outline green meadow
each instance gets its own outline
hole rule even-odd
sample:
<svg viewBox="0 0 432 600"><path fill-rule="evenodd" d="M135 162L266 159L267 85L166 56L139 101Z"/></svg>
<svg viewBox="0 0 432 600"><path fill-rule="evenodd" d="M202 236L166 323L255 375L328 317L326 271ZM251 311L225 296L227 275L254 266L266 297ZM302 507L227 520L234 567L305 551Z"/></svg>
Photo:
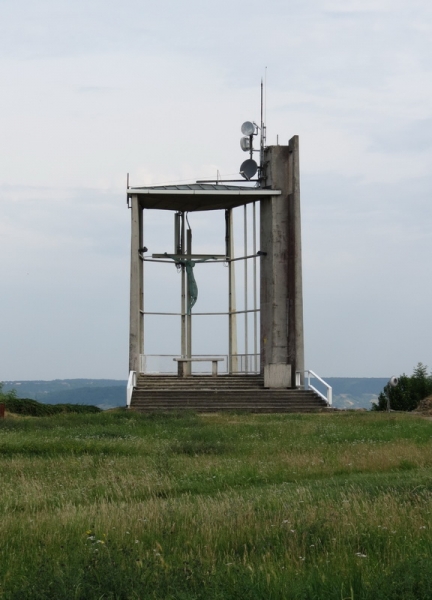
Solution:
<svg viewBox="0 0 432 600"><path fill-rule="evenodd" d="M6 600L199 599L332 600L359 599L411 600L432 599L432 421L408 414L354 412L302 415L141 415L121 410L96 414L62 414L40 417L8 416L0 422L0 598Z"/></svg>

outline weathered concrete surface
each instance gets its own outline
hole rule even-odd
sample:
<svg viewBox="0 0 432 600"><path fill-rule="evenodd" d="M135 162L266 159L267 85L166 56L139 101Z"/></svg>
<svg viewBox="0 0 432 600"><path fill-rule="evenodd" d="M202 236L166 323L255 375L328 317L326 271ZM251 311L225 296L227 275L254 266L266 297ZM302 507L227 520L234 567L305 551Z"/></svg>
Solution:
<svg viewBox="0 0 432 600"><path fill-rule="evenodd" d="M291 365L284 363L280 363L278 364L273 364L265 365L264 370L264 388L274 389L289 388L293 386L291 384L292 380L291 369Z"/></svg>
<svg viewBox="0 0 432 600"><path fill-rule="evenodd" d="M263 373L266 365L285 363L291 365L291 385L295 388L295 372L304 370L303 304L302 287L301 236L299 161L299 145L298 136L294 136L290 141L288 146L269 146L265 153L265 165L266 187L282 190L282 195L262 200L260 229L261 239L261 251L268 253L261 259L261 283L260 290L261 312L261 369Z"/></svg>
<svg viewBox="0 0 432 600"><path fill-rule="evenodd" d="M140 354L143 354L143 344L144 336L143 325L144 321L142 312L144 308L143 303L143 267L138 250L143 247L143 211L139 204L138 198L135 194L131 199L131 262L130 285L130 318L129 371L135 371L139 374L139 362Z"/></svg>
<svg viewBox="0 0 432 600"><path fill-rule="evenodd" d="M139 375L132 397L131 409L142 412L194 410L199 413L210 413L241 410L252 413L323 412L331 411L324 400L311 390L283 389L264 389L264 377L251 375L220 376L215 378L210 376L197 376L181 378L174 376L152 375Z"/></svg>

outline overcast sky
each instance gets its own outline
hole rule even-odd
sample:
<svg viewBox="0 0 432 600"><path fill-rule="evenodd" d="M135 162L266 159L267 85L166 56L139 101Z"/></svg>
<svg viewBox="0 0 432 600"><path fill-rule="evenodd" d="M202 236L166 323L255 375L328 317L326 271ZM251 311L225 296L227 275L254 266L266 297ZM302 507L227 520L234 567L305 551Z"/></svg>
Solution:
<svg viewBox="0 0 432 600"><path fill-rule="evenodd" d="M432 367L431 343L432 157L432 4L426 0L270 0L166 1L126 0L0 0L0 276L0 379L127 378L130 214L125 205L126 172L134 185L184 181L217 175L235 176L244 155L239 148L240 126L244 120L259 120L259 84L267 66L267 144L286 143L294 134L300 135L306 366L324 376L389 376L411 371L419 360ZM212 214L202 214L191 223L206 250L220 234ZM202 311L208 308L206 298L216 298L220 286L203 264L196 269ZM154 278L162 297L178 291L175 269L164 267ZM154 240L170 241L172 222L156 216L150 230ZM161 351L153 325L148 327L147 351ZM206 353L220 352L218 336ZM162 252L170 248L153 247L151 251Z"/></svg>

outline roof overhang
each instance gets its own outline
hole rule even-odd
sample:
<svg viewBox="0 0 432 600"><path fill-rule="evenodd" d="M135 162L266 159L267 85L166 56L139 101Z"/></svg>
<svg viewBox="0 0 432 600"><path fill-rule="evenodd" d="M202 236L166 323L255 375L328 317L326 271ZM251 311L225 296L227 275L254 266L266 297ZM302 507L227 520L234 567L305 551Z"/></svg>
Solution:
<svg viewBox="0 0 432 600"><path fill-rule="evenodd" d="M248 187L200 184L194 184L186 186L165 186L134 188L127 188L127 197L137 196L142 208L150 209L167 210L184 212L228 209L281 194L280 190L265 189Z"/></svg>

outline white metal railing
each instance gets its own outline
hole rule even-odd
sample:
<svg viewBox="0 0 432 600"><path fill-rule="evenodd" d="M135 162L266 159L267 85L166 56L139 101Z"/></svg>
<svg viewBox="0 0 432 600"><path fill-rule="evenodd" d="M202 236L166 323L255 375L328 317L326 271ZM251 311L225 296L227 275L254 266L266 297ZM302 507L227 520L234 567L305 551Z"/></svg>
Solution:
<svg viewBox="0 0 432 600"><path fill-rule="evenodd" d="M126 397L127 395L127 407L129 408L131 404L133 390L136 385L136 372L134 371L130 371L127 386Z"/></svg>
<svg viewBox="0 0 432 600"><path fill-rule="evenodd" d="M177 374L177 365L173 363L173 359L182 357L178 354L177 355L165 354L147 354L145 355L140 355L140 359L139 363L140 373L147 374ZM256 354L236 354L231 357L233 373L256 375L260 373L260 353ZM214 354L210 355L193 355L192 358L202 359L221 358L225 359L218 370L220 374L228 374L229 366L229 358L227 355ZM211 372L209 365L202 362L193 363L193 371L197 374L207 374Z"/></svg>
<svg viewBox="0 0 432 600"><path fill-rule="evenodd" d="M311 389L327 402L328 406L332 406L332 387L319 376L314 372L310 370L306 370L304 373L305 379L305 389ZM311 378L317 379L327 390L325 395L314 386L310 382ZM298 386L300 383L301 373L297 371L296 376L296 382Z"/></svg>
<svg viewBox="0 0 432 600"><path fill-rule="evenodd" d="M256 354L233 354L231 358L232 362L232 367L233 373L250 374L259 374L261 365L260 362L260 353Z"/></svg>

